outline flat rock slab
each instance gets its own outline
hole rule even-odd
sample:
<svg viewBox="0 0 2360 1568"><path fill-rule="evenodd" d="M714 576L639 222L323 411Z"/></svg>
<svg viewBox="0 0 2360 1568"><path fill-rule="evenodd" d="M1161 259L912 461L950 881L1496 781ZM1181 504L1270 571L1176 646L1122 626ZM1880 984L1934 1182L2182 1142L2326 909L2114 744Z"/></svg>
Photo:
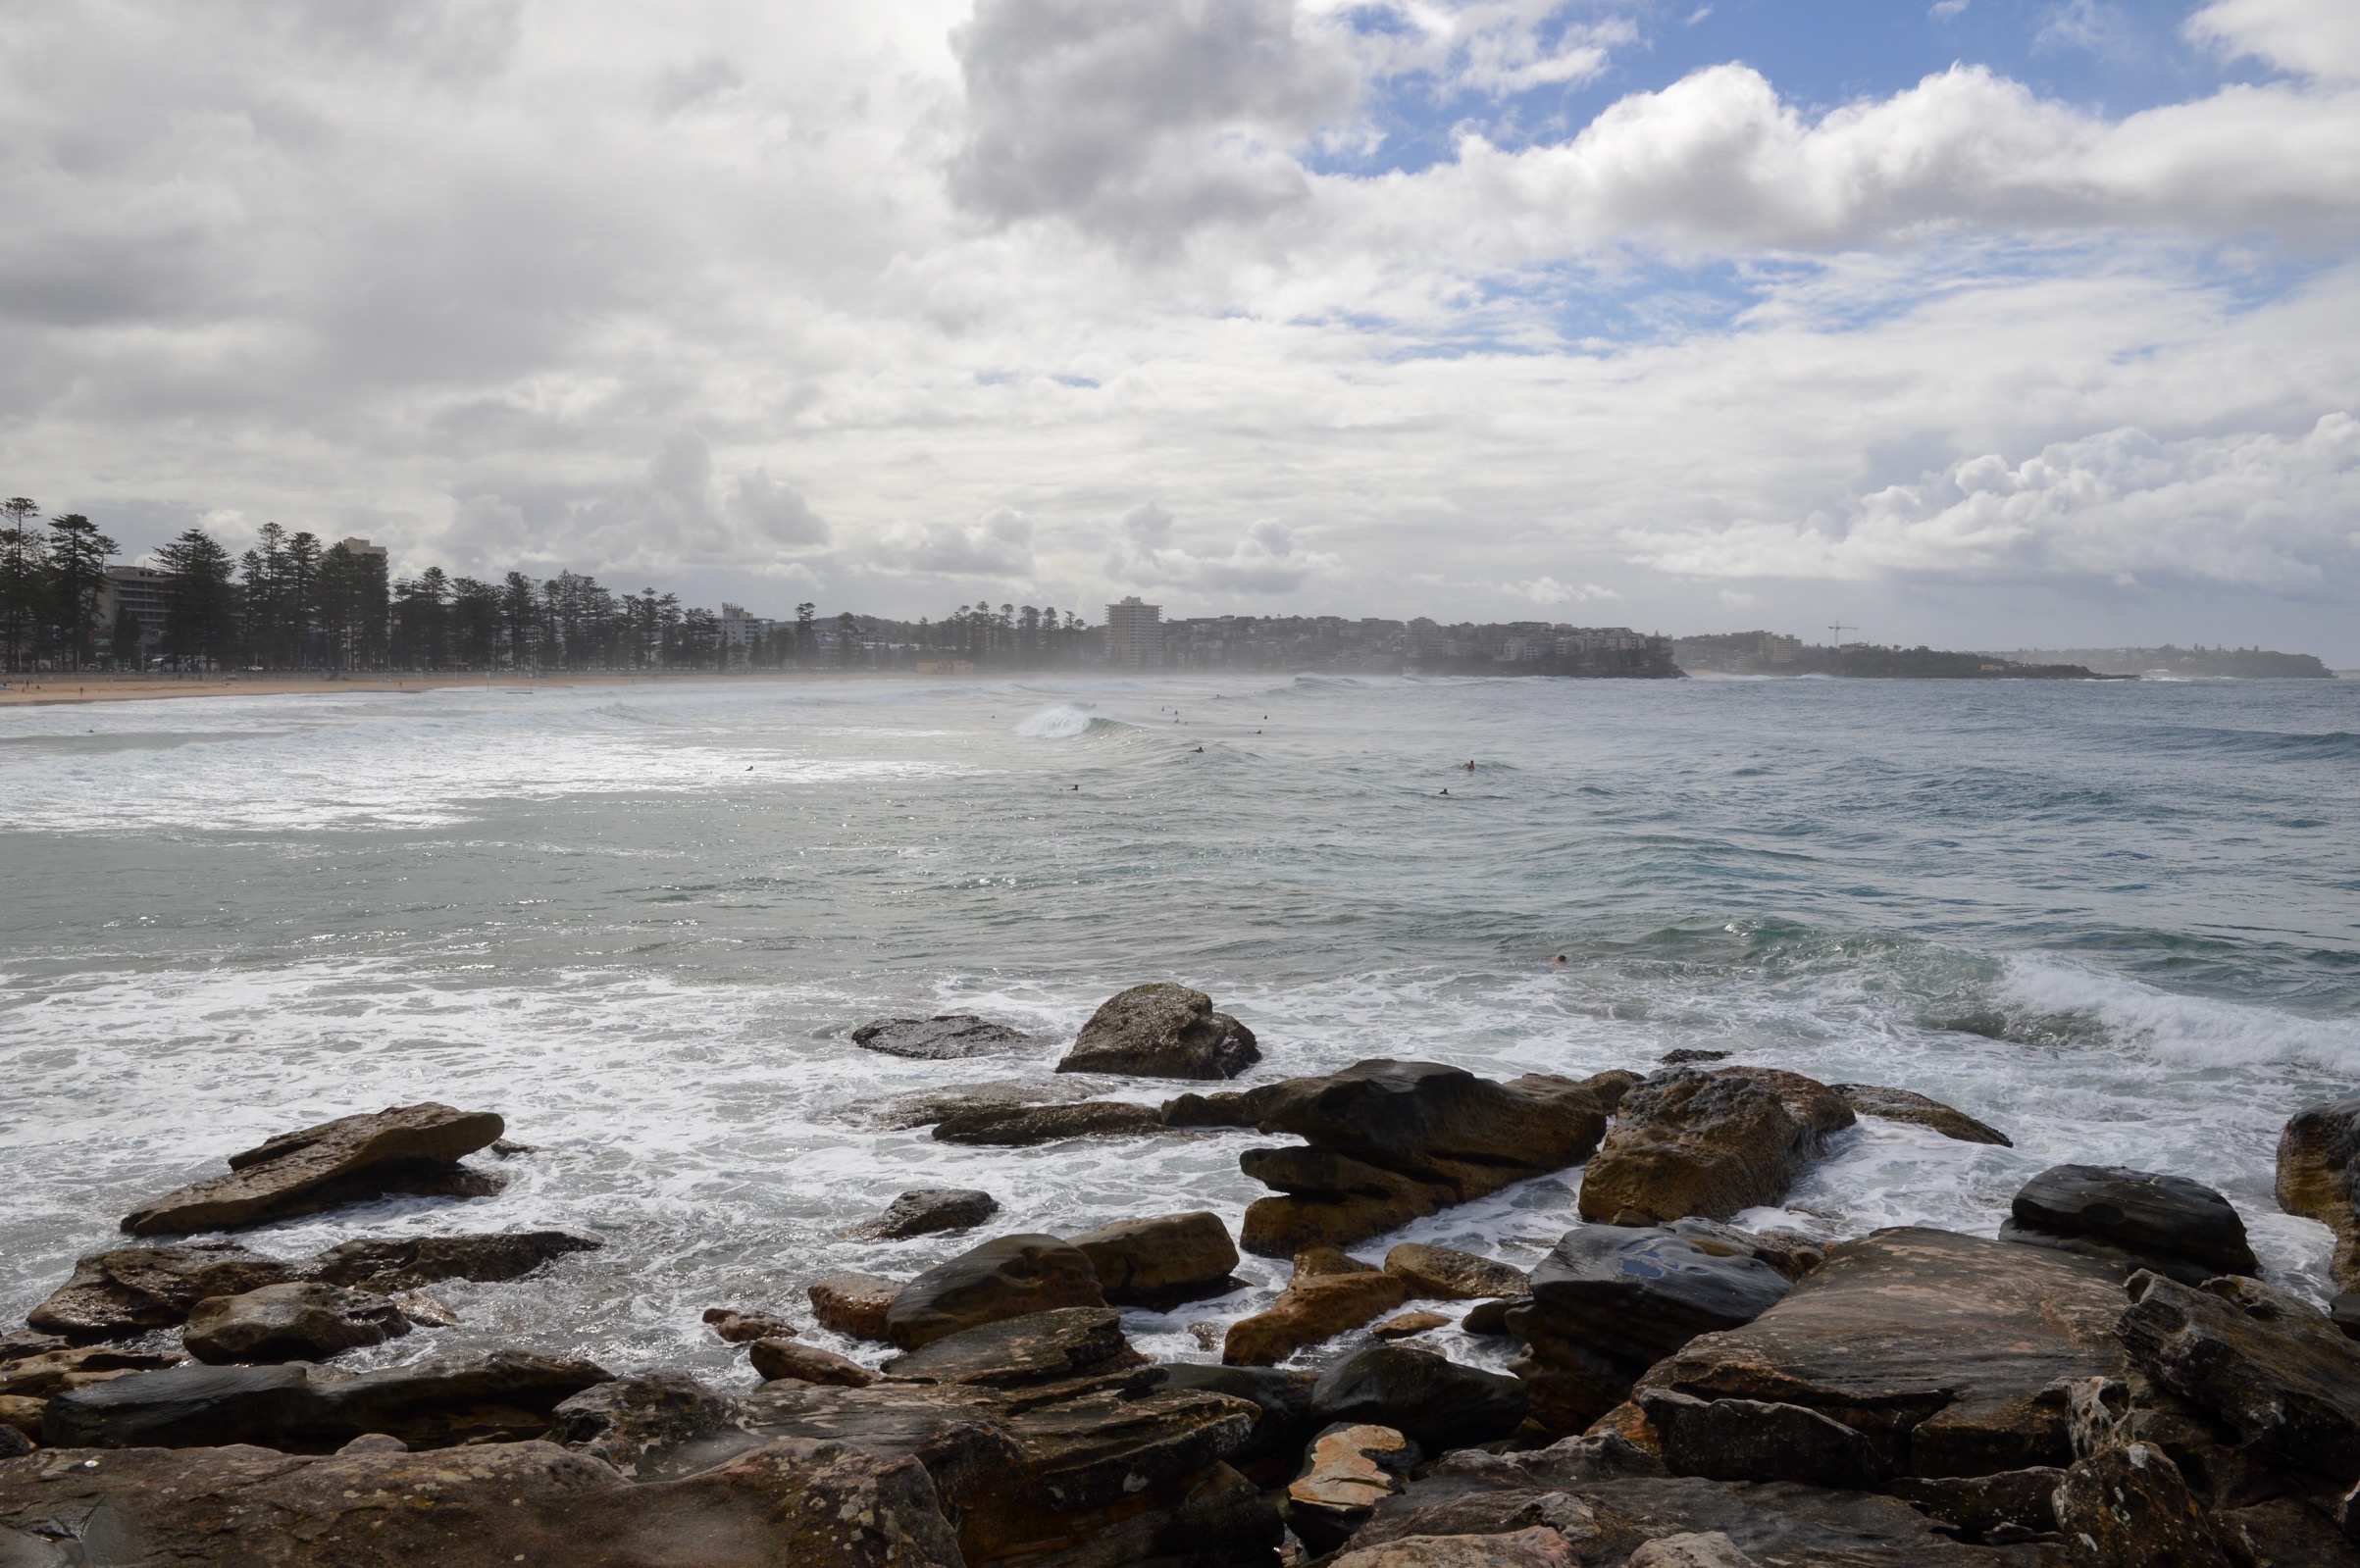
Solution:
<svg viewBox="0 0 2360 1568"><path fill-rule="evenodd" d="M900 1130L930 1126L951 1116L976 1111L1018 1106L1070 1103L1099 1097L1126 1087L1122 1079L1097 1075L1051 1079L1025 1079L943 1086L855 1101L839 1107L833 1114L838 1119L853 1125L884 1130Z"/></svg>
<svg viewBox="0 0 2360 1568"><path fill-rule="evenodd" d="M1923 1476L1975 1475L2072 1462L2066 1407L2043 1390L2065 1380L2123 1376L2129 1361L2112 1332L2126 1302L2117 1273L2103 1264L2059 1253L1933 1230L1897 1228L1830 1247L1822 1264L1749 1325L1695 1339L1648 1371L1638 1388L1669 1390L1707 1399L1739 1399L1805 1406L1855 1429L1870 1440L1884 1474Z"/></svg>
<svg viewBox="0 0 2360 1568"><path fill-rule="evenodd" d="M100 1561L253 1563L284 1568L432 1563L437 1568L514 1568L515 1564L614 1568L689 1562L712 1568L958 1568L956 1540L923 1467L789 1440L768 1444L687 1480L635 1484L605 1462L538 1441L429 1454L372 1451L301 1459L254 1447L43 1452L0 1464L0 1560L29 1564ZM73 1558L47 1543L76 1542Z"/></svg>
<svg viewBox="0 0 2360 1568"><path fill-rule="evenodd" d="M883 1369L887 1377L903 1382L968 1384L1009 1388L1100 1375L1147 1365L1122 1333L1118 1312L1106 1307L1072 1307L1035 1313L979 1326L941 1338L910 1353L889 1360Z"/></svg>
<svg viewBox="0 0 2360 1568"><path fill-rule="evenodd" d="M1860 1115L1923 1126L1956 1140L2012 1147L2012 1140L1998 1130L1947 1104L1910 1090L1876 1086L1841 1084L1829 1086Z"/></svg>
<svg viewBox="0 0 2360 1568"><path fill-rule="evenodd" d="M1123 1101L1094 1100L1062 1105L991 1107L962 1111L943 1118L934 1125L932 1136L939 1141L989 1146L1026 1146L1082 1137L1133 1136L1160 1131L1164 1125L1157 1107Z"/></svg>
<svg viewBox="0 0 2360 1568"><path fill-rule="evenodd" d="M497 1189L496 1179L457 1167L456 1161L501 1138L505 1123L493 1112L465 1112L431 1102L342 1118L277 1138L229 1157L230 1173L192 1184L124 1217L122 1230L139 1236L236 1229L397 1190L466 1193Z"/></svg>
<svg viewBox="0 0 2360 1568"><path fill-rule="evenodd" d="M1241 1258L1226 1227L1215 1213L1202 1212L1118 1221L1069 1239L1090 1260L1107 1302L1162 1307L1228 1292L1238 1285L1233 1273Z"/></svg>
<svg viewBox="0 0 2360 1568"><path fill-rule="evenodd" d="M972 1015L953 1014L920 1018L888 1018L871 1021L852 1030L850 1038L865 1049L912 1059L935 1061L1012 1054L1032 1045L1032 1037L1021 1031Z"/></svg>
<svg viewBox="0 0 2360 1568"><path fill-rule="evenodd" d="M902 1350L915 1350L957 1332L990 1323L1066 1307L1103 1307L1105 1303L1089 1257L1068 1243L1047 1235L1021 1234L989 1240L919 1275L898 1292L885 1312L888 1338Z"/></svg>
<svg viewBox="0 0 2360 1568"><path fill-rule="evenodd" d="M1526 1297L1530 1294L1530 1282L1523 1271L1508 1264L1452 1248L1403 1242L1388 1250L1384 1264L1385 1271L1403 1279L1413 1298L1449 1300Z"/></svg>
<svg viewBox="0 0 2360 1568"><path fill-rule="evenodd" d="M988 1192L978 1189L914 1189L901 1193L879 1217L844 1233L852 1239L897 1239L948 1231L970 1229L999 1211L1000 1203Z"/></svg>
<svg viewBox="0 0 2360 1568"><path fill-rule="evenodd" d="M1233 1017L1214 1010L1208 994L1165 982L1132 987L1105 1001L1084 1026L1057 1071L1202 1080L1232 1079L1261 1058L1254 1033Z"/></svg>
<svg viewBox="0 0 2360 1568"><path fill-rule="evenodd" d="M2018 1227L2054 1236L2086 1238L2122 1248L2131 1256L2193 1266L2198 1275L2257 1274L2260 1266L2248 1243L2244 1225L2232 1205L2218 1191L2187 1179L2127 1168L2068 1164L2049 1168L2027 1182L2012 1201L2011 1216Z"/></svg>

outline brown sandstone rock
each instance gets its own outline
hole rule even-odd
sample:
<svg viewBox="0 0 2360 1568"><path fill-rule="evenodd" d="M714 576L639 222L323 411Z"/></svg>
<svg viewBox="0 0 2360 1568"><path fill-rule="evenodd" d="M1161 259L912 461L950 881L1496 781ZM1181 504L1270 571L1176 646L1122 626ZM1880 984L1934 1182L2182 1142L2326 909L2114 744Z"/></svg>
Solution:
<svg viewBox="0 0 2360 1568"><path fill-rule="evenodd" d="M2055 1492L2054 1504L2067 1561L2078 1568L2232 1568L2176 1466L2160 1448L2142 1442L2109 1449L2074 1463Z"/></svg>
<svg viewBox="0 0 2360 1568"><path fill-rule="evenodd" d="M1778 1095L1791 1116L1821 1140L1834 1133L1854 1125L1857 1117L1849 1098L1833 1087L1785 1070L1741 1065L1713 1069L1718 1076L1740 1079L1758 1084Z"/></svg>
<svg viewBox="0 0 2360 1568"><path fill-rule="evenodd" d="M764 1440L744 1430L742 1401L713 1390L683 1372L661 1368L602 1383L566 1397L552 1409L548 1440L612 1465L624 1475L641 1481L672 1479L705 1470L758 1445ZM388 1435L371 1434L336 1451L352 1452L358 1444L401 1444Z"/></svg>
<svg viewBox="0 0 2360 1568"><path fill-rule="evenodd" d="M1614 1128L1584 1169L1579 1211L1590 1222L1625 1225L1659 1225L1693 1214L1724 1221L1746 1208L1774 1203L1781 1199L1813 1148L1811 1127L1794 1116L1780 1093L1749 1076L1679 1067L1651 1077L1624 1097Z"/></svg>
<svg viewBox="0 0 2360 1568"><path fill-rule="evenodd" d="M2320 1221L2334 1231L2336 1240L2332 1267L2333 1278L2343 1290L2360 1290L2360 1094L2340 1100L2310 1105L2297 1112L2285 1125L2277 1152L2276 1196L2283 1210Z"/></svg>
<svg viewBox="0 0 2360 1568"><path fill-rule="evenodd" d="M1843 1096L1857 1114L1924 1126L1953 1139L2012 1147L2012 1140L1997 1130L1946 1104L1909 1090L1869 1085L1837 1084L1828 1087Z"/></svg>
<svg viewBox="0 0 2360 1568"><path fill-rule="evenodd" d="M1685 1532L1649 1541L1631 1554L1626 1568L1760 1568L1755 1559L1742 1551L1724 1532Z"/></svg>
<svg viewBox="0 0 2360 1568"><path fill-rule="evenodd" d="M888 1341L888 1309L903 1288L903 1283L866 1274L852 1273L828 1277L809 1286L806 1290L816 1319L821 1327L856 1340Z"/></svg>
<svg viewBox="0 0 2360 1568"><path fill-rule="evenodd" d="M505 1126L495 1113L459 1111L432 1102L344 1118L282 1136L229 1157L230 1173L194 1183L124 1217L122 1230L139 1236L240 1228L394 1190L478 1196L498 1189L498 1179L458 1166L456 1161L499 1138Z"/></svg>
<svg viewBox="0 0 2360 1568"><path fill-rule="evenodd" d="M1073 1049L1058 1063L1057 1072L1096 1072L1181 1079L1230 1079L1261 1058L1253 1033L1228 1014L1215 1012L1206 993L1166 982L1131 987L1104 1002L1078 1034Z"/></svg>
<svg viewBox="0 0 2360 1568"><path fill-rule="evenodd" d="M1400 1278L1359 1262L1333 1249L1321 1248L1297 1255L1294 1278L1268 1309L1231 1324L1223 1342L1223 1362L1230 1365L1271 1365L1299 1349L1336 1336L1401 1306L1408 1299L1408 1288Z"/></svg>
<svg viewBox="0 0 2360 1568"><path fill-rule="evenodd" d="M885 1376L902 1382L967 1384L1010 1388L1103 1375L1149 1364L1121 1333L1119 1314L1107 1307L1072 1307L1033 1313L973 1327L934 1340L919 1349L885 1363Z"/></svg>
<svg viewBox="0 0 2360 1568"><path fill-rule="evenodd" d="M92 1385L129 1372L158 1370L186 1363L187 1357L174 1352L153 1352L91 1346L62 1348L13 1360L0 1367L0 1394L43 1398L69 1390Z"/></svg>
<svg viewBox="0 0 2360 1568"><path fill-rule="evenodd" d="M1071 1138L1140 1134L1161 1130L1164 1125L1157 1107L1115 1100L1093 1100L1071 1104L985 1108L949 1115L936 1124L932 1136L940 1141L990 1146L1028 1146Z"/></svg>
<svg viewBox="0 0 2360 1568"><path fill-rule="evenodd" d="M1067 1307L1103 1307L1105 1303L1089 1257L1069 1243L1044 1234L1019 1234L989 1240L920 1274L897 1293L886 1312L887 1335L903 1350L914 1350L960 1330L1014 1317Z"/></svg>
<svg viewBox="0 0 2360 1568"><path fill-rule="evenodd" d="M716 1307L705 1310L701 1318L727 1343L747 1343L760 1339L793 1339L797 1331L785 1320L773 1314Z"/></svg>
<svg viewBox="0 0 2360 1568"><path fill-rule="evenodd" d="M1442 1314L1430 1311L1415 1311L1398 1315L1374 1326L1371 1330L1372 1337L1380 1340L1397 1340L1411 1339L1450 1325L1452 1320Z"/></svg>
<svg viewBox="0 0 2360 1568"><path fill-rule="evenodd" d="M358 1568L432 1563L437 1568L642 1568L659 1563L728 1568L957 1568L956 1543L927 1472L914 1459L881 1460L815 1442L775 1442L692 1478L633 1485L609 1465L546 1442L530 1442L422 1454L377 1450L301 1458L253 1447L49 1452L0 1464L0 1559L33 1563L73 1561L41 1543L40 1531L81 1535L102 1561L252 1563L257 1568ZM116 1556L113 1542L137 1543L138 1557Z"/></svg>
<svg viewBox="0 0 2360 1568"><path fill-rule="evenodd" d="M1330 1550L1364 1524L1378 1501L1403 1490L1405 1472L1415 1459L1415 1450L1399 1431L1371 1424L1343 1424L1323 1432L1312 1443L1300 1475L1288 1486L1286 1507L1289 1524L1313 1551Z"/></svg>
<svg viewBox="0 0 2360 1568"><path fill-rule="evenodd" d="M1330 1568L1578 1568L1579 1559L1564 1536L1543 1526L1509 1534L1474 1536L1411 1536L1363 1549L1349 1550L1336 1558Z"/></svg>
<svg viewBox="0 0 2360 1568"><path fill-rule="evenodd" d="M0 1426L10 1427L31 1440L37 1442L47 1401L43 1398L12 1394L0 1396Z"/></svg>
<svg viewBox="0 0 2360 1568"><path fill-rule="evenodd" d="M290 1283L264 1287L238 1295L210 1297L196 1303L181 1336L184 1346L197 1360L211 1364L264 1364L296 1360L317 1361L342 1350L375 1344L410 1332L411 1324L386 1296L319 1283Z"/></svg>
<svg viewBox="0 0 2360 1568"><path fill-rule="evenodd" d="M973 1228L1000 1210L1000 1203L988 1192L978 1189L922 1189L903 1191L879 1217L844 1232L848 1239L900 1239L922 1235Z"/></svg>
<svg viewBox="0 0 2360 1568"><path fill-rule="evenodd" d="M1400 1243L1387 1252L1384 1270L1403 1279L1414 1299L1469 1299L1525 1297L1531 1293L1525 1273L1510 1265L1456 1249L1413 1243Z"/></svg>
<svg viewBox="0 0 2360 1568"><path fill-rule="evenodd" d="M771 1338L754 1340L748 1346L749 1359L756 1373L766 1381L789 1380L820 1385L864 1388L878 1381L878 1374L848 1358L793 1340Z"/></svg>
<svg viewBox="0 0 2360 1568"><path fill-rule="evenodd" d="M1070 1242L1089 1258L1107 1302L1165 1307L1229 1291L1237 1283L1232 1274L1241 1259L1220 1217L1206 1211L1186 1214L1116 1222L1072 1238Z"/></svg>

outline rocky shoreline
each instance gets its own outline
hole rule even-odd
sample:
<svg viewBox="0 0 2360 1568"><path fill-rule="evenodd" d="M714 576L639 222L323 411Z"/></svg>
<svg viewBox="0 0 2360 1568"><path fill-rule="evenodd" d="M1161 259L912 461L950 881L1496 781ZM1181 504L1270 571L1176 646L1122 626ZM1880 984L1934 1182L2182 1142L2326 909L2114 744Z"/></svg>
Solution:
<svg viewBox="0 0 2360 1568"><path fill-rule="evenodd" d="M1907 1121L1963 1141L2006 1143L2005 1133L1900 1086L1832 1085L1698 1051L1642 1071L1493 1081L1445 1065L1373 1059L1332 1074L1178 1094L1156 1107L1104 1095L1141 1078L1220 1085L1261 1059L1254 1032L1188 987L1157 984L1113 997L1082 1031L1053 1085L924 1091L879 1113L951 1145L1243 1128L1279 1141L1243 1152L1241 1169L1267 1188L1235 1237L1216 1214L1170 1207L1069 1236L995 1234L914 1276L781 1277L778 1300L713 1305L704 1321L763 1381L734 1391L668 1368L615 1370L521 1347L353 1371L335 1357L454 1322L433 1287L581 1267L599 1241L558 1231L346 1240L308 1257L272 1257L224 1234L389 1192L474 1196L500 1180L470 1156L515 1152L499 1115L428 1103L339 1119L276 1138L123 1219L131 1243L91 1252L0 1346L0 1563L791 1565L795 1568L1770 1568L1770 1564L2360 1565L2360 1097L2293 1109L2278 1150L2278 1200L2336 1234L2332 1311L2264 1279L2233 1205L2193 1181L2094 1163L2054 1166L2025 1184L1999 1238L1904 1227L1828 1243L1730 1223L1782 1197L1833 1136L1862 1116ZM1530 1272L1470 1251L1406 1242L1358 1253L1412 1220L1577 1166L1581 1219ZM1196 1331L1219 1362L1154 1362L1125 1336L1124 1308L1165 1311L1234 1290L1243 1254L1291 1260L1292 1280L1262 1312ZM930 1062L1007 1053L1026 1038L986 1019L882 1019L853 1033L861 1047ZM986 1190L916 1189L844 1232L872 1240L985 1231L1000 1205ZM1462 1364L1420 1343L1448 1329L1514 1349L1508 1375ZM858 1359L812 1341L809 1328L879 1347Z"/></svg>

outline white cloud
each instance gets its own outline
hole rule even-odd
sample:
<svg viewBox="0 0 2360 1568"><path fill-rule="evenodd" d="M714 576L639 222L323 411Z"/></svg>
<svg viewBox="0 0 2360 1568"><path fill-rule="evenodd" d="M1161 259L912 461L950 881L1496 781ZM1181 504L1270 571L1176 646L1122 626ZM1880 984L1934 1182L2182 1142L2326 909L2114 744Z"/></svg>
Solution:
<svg viewBox="0 0 2360 1568"><path fill-rule="evenodd" d="M1108 577L1116 582L1141 587L1164 585L1221 593L1276 594L1298 590L1314 577L1335 572L1342 563L1332 555L1296 551L1292 531L1272 520L1254 523L1224 555L1199 554L1173 542L1173 515L1157 505L1144 504L1128 510L1121 520L1105 565Z"/></svg>
<svg viewBox="0 0 2360 1568"><path fill-rule="evenodd" d="M1595 583L1586 582L1575 586L1567 586L1547 576L1541 576L1524 582L1507 585L1508 592L1538 605L1550 606L1596 600L1612 600L1621 596L1614 590Z"/></svg>
<svg viewBox="0 0 2360 1568"><path fill-rule="evenodd" d="M2215 0L2190 16L2185 28L2192 38L2215 45L2233 56L2251 56L2304 76L2346 81L2360 80L2360 9L2342 0Z"/></svg>
<svg viewBox="0 0 2360 1568"><path fill-rule="evenodd" d="M1027 515L1002 505L990 510L972 524L923 525L892 531L883 537L877 556L879 565L940 576L986 577L994 580L1030 578L1034 570L1033 526Z"/></svg>

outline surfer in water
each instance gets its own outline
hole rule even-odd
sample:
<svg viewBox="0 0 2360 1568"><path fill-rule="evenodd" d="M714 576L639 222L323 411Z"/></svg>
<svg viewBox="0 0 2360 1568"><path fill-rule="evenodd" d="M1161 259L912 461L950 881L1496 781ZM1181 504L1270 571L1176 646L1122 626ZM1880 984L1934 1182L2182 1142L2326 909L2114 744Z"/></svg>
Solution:
<svg viewBox="0 0 2360 1568"><path fill-rule="evenodd" d="M1471 773L1476 772L1476 765L1474 761L1468 760L1463 765L1464 771Z"/></svg>
<svg viewBox="0 0 2360 1568"><path fill-rule="evenodd" d="M1564 954L1560 954L1553 957L1549 962L1551 967L1562 967L1567 965L1568 961L1567 956Z"/></svg>

